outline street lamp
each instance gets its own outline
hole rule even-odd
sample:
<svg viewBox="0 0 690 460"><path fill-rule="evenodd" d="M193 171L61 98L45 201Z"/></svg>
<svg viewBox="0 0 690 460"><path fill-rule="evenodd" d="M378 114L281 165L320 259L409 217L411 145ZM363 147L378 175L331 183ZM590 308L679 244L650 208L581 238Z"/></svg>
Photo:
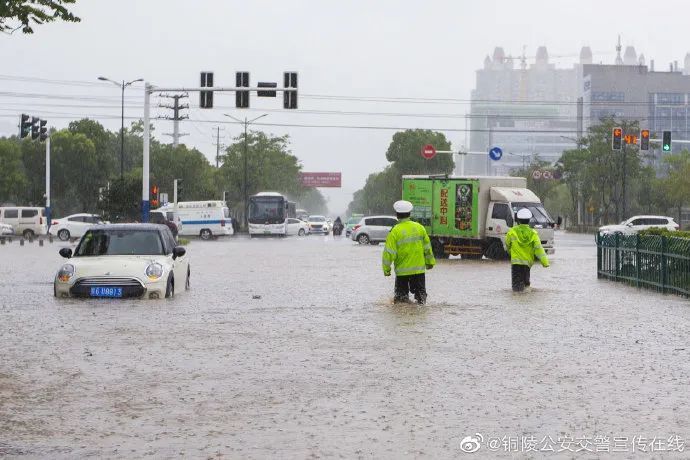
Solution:
<svg viewBox="0 0 690 460"><path fill-rule="evenodd" d="M526 157L530 157L530 164L531 162L531 158L533 154L532 153L526 154L517 154L510 152L507 153L510 155L517 156L521 158L522 160L522 168L524 171L526 167L525 163L525 159Z"/></svg>
<svg viewBox="0 0 690 460"><path fill-rule="evenodd" d="M123 177L124 171L124 92L126 87L132 85L133 83L145 81L141 78L128 82L122 81L121 83L107 78L99 75L98 80L107 81L121 88L121 135L120 158L120 177L121 181L124 181Z"/></svg>
<svg viewBox="0 0 690 460"><path fill-rule="evenodd" d="M269 114L263 114L257 117L250 120L246 118L242 120L228 114L223 114L226 116L240 123L244 123L244 144L243 161L244 165L243 167L244 171L243 188L244 212L244 220L245 228L248 229L248 189L247 185L248 181L247 162L247 151L248 147L247 140L247 129L248 125L263 117L267 116Z"/></svg>

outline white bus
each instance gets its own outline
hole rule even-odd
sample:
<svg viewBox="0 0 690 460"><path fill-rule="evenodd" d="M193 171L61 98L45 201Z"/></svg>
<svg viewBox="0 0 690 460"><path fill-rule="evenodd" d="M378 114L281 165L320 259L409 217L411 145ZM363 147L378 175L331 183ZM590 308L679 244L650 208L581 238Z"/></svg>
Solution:
<svg viewBox="0 0 690 460"><path fill-rule="evenodd" d="M256 236L287 236L287 220L290 215L290 208L295 209L290 204L287 198L280 193L272 192L261 192L249 197L248 227L250 238Z"/></svg>
<svg viewBox="0 0 690 460"><path fill-rule="evenodd" d="M180 220L182 225L179 234L183 236L198 236L205 240L211 239L215 236L230 236L234 233L229 210L224 201L190 201L186 202L178 202L177 209L177 216ZM165 212L175 211L175 207L173 203L169 203L158 209Z"/></svg>

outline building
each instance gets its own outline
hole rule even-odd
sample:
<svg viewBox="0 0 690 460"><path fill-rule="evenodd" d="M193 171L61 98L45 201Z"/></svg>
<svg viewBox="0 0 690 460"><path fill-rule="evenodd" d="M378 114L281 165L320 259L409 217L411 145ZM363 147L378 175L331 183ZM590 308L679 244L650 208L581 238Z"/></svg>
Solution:
<svg viewBox="0 0 690 460"><path fill-rule="evenodd" d="M578 89L581 85L581 63L590 64L592 58L590 48L583 48L579 63L570 68L558 68L550 62L547 48L542 46L538 49L531 65L527 64L528 57L524 55L518 57L506 56L501 46L495 49L492 57L486 56L483 68L477 71L476 86L471 95L469 151L474 152L486 152L493 146L500 146L505 156L498 162L489 162L484 155L470 155L466 161L466 172L470 174L483 174L504 173L513 168L521 166L535 157L552 162L557 161L564 149L573 148L577 129Z"/></svg>

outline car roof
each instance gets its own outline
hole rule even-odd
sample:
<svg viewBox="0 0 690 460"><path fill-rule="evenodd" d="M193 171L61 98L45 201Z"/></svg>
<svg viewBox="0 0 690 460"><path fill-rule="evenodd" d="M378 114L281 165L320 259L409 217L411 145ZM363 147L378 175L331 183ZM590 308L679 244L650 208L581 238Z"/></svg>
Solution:
<svg viewBox="0 0 690 460"><path fill-rule="evenodd" d="M124 230L155 231L160 231L164 229L168 229L168 227L164 225L160 224L138 223L123 223L119 224L107 224L97 225L91 228L94 230Z"/></svg>
<svg viewBox="0 0 690 460"><path fill-rule="evenodd" d="M660 218L673 220L674 219L673 217L658 215L635 215L625 220L627 220L639 218Z"/></svg>
<svg viewBox="0 0 690 460"><path fill-rule="evenodd" d="M396 216L384 215L373 215L371 216L366 216L362 217L362 219L377 218L390 218L398 220Z"/></svg>

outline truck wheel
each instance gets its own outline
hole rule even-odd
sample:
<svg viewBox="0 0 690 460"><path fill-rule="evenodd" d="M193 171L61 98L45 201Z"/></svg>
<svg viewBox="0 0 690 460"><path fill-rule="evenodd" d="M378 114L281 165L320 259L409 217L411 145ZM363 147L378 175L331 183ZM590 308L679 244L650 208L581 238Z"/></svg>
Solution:
<svg viewBox="0 0 690 460"><path fill-rule="evenodd" d="M200 232L200 238L203 240L210 240L212 236L212 232L208 229L202 229Z"/></svg>
<svg viewBox="0 0 690 460"><path fill-rule="evenodd" d="M437 239L433 239L431 242L432 248L432 252L435 258L442 259L448 259L450 254L446 254L445 251L444 244L440 241Z"/></svg>
<svg viewBox="0 0 690 460"><path fill-rule="evenodd" d="M508 255L504 249L502 243L498 240L493 240L486 248L483 255L490 259L495 260L503 260L508 258Z"/></svg>

